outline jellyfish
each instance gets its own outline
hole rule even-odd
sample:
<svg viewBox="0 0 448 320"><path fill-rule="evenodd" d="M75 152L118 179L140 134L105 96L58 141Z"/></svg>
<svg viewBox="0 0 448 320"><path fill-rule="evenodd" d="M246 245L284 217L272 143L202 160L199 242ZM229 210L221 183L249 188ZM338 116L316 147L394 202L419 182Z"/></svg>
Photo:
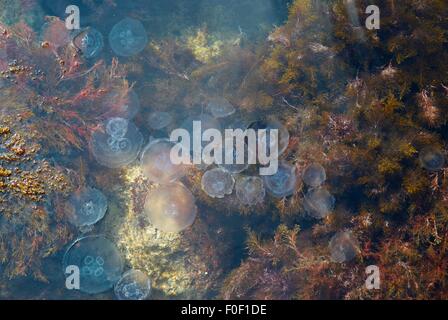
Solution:
<svg viewBox="0 0 448 320"><path fill-rule="evenodd" d="M267 148L266 148L269 152L273 146L277 145L278 151L278 155L280 155L287 149L289 142L290 135L286 127L281 124L278 120L270 119L272 120L260 120L252 122L249 126L250 129L259 130L263 129L267 131L259 137L257 132L257 137L262 139L258 139L258 144L261 143L266 144ZM273 129L278 130L278 141L270 141L270 135L269 131Z"/></svg>
<svg viewBox="0 0 448 320"><path fill-rule="evenodd" d="M321 188L319 189L312 189L308 191L304 198L304 207L307 212L312 216L319 219L325 218L327 216L334 210L335 200L334 196L329 193L326 189Z"/></svg>
<svg viewBox="0 0 448 320"><path fill-rule="evenodd" d="M151 283L149 278L146 274L139 270L132 269L124 273L123 275L117 283L114 288L114 292L118 300L142 300L146 299L149 295L151 290Z"/></svg>
<svg viewBox="0 0 448 320"><path fill-rule="evenodd" d="M68 266L75 266L79 268L80 272L80 291L91 294L97 294L111 289L115 283L119 280L123 270L123 261L117 248L112 242L102 236L87 236L76 240L67 250L63 258L64 273Z"/></svg>
<svg viewBox="0 0 448 320"><path fill-rule="evenodd" d="M335 262L340 263L346 262L354 259L359 251L359 245L358 241L354 237L351 232L347 231L339 232L334 235L331 239L329 243L329 248L331 255L331 260Z"/></svg>
<svg viewBox="0 0 448 320"><path fill-rule="evenodd" d="M207 110L216 118L222 118L227 117L235 113L235 108L227 99L220 97L218 98L214 98L210 100L207 106Z"/></svg>
<svg viewBox="0 0 448 320"><path fill-rule="evenodd" d="M73 44L77 49L81 51L84 57L88 59L93 58L99 55L103 48L104 44L103 36L97 29L93 28L87 28L80 31L73 39Z"/></svg>
<svg viewBox="0 0 448 320"><path fill-rule="evenodd" d="M138 113L140 109L140 101L138 96L133 89L129 89L125 95L121 92L113 91L106 95L103 100L102 103L103 108L106 110L106 115L110 115L127 119L133 119Z"/></svg>
<svg viewBox="0 0 448 320"><path fill-rule="evenodd" d="M303 182L307 185L311 187L318 187L322 185L326 179L326 174L325 170L320 164L316 163L312 163L306 167L303 173L302 178Z"/></svg>
<svg viewBox="0 0 448 320"><path fill-rule="evenodd" d="M442 151L436 148L424 148L420 153L419 160L422 167L430 171L437 171L441 169L444 165L445 161L445 159L444 155Z"/></svg>
<svg viewBox="0 0 448 320"><path fill-rule="evenodd" d="M173 182L183 177L186 173L186 167L182 164L174 164L171 160L171 149L175 144L167 139L154 139L145 148L142 153L141 160L141 165L142 173L151 181L156 183L165 184Z"/></svg>
<svg viewBox="0 0 448 320"><path fill-rule="evenodd" d="M249 177L244 177L237 179L235 187L237 197L240 202L245 205L255 205L264 201L266 191L264 187L263 180L259 177L251 176L247 176Z"/></svg>
<svg viewBox="0 0 448 320"><path fill-rule="evenodd" d="M281 198L292 195L294 193L297 181L296 167L284 161L279 161L278 171L273 175L267 175L263 177L265 186L269 193L276 197Z"/></svg>
<svg viewBox="0 0 448 320"><path fill-rule="evenodd" d="M119 56L128 57L135 55L141 52L146 46L148 42L148 37L145 29L142 23L136 19L130 18L125 18L113 26L113 27L109 35L109 42L111 47L115 54Z"/></svg>
<svg viewBox="0 0 448 320"><path fill-rule="evenodd" d="M231 174L225 170L221 168L215 168L205 172L202 178L201 182L202 190L212 198L222 198L226 195L228 195L232 193L235 181Z"/></svg>
<svg viewBox="0 0 448 320"><path fill-rule="evenodd" d="M182 184L178 182L159 186L157 189L149 191L145 203L145 213L154 227L166 232L179 232L187 228L193 224L197 214L197 208L195 204L195 199L191 192Z"/></svg>
<svg viewBox="0 0 448 320"><path fill-rule="evenodd" d="M160 112L156 111L156 112L151 113L148 118L148 123L151 128L155 130L160 130L170 125L173 120L172 116L167 112Z"/></svg>
<svg viewBox="0 0 448 320"><path fill-rule="evenodd" d="M95 159L101 164L110 168L119 168L128 165L136 160L143 143L143 136L135 125L127 120L122 118L111 118L102 123L92 134L90 141L90 148Z"/></svg>
<svg viewBox="0 0 448 320"><path fill-rule="evenodd" d="M69 199L66 207L69 219L71 223L78 227L84 227L93 225L103 218L107 210L108 204L106 198L102 192L94 188L86 187L75 193Z"/></svg>
<svg viewBox="0 0 448 320"><path fill-rule="evenodd" d="M231 173L240 173L246 170L249 166L249 157L253 151L249 149L246 143L244 143L244 157L242 162L238 162L238 152L237 154L238 149L233 137L231 138L225 138L223 144L221 145L222 155L222 161L217 162L215 157L215 162L218 166ZM228 163L226 160L226 157L232 157L232 163ZM232 145L232 148L227 148L226 145Z"/></svg>

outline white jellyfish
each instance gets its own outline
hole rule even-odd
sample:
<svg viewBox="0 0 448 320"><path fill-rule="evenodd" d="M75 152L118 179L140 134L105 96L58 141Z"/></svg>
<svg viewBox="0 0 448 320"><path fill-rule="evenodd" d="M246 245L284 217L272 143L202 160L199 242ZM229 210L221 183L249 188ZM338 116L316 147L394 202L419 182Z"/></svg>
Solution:
<svg viewBox="0 0 448 320"><path fill-rule="evenodd" d="M175 144L167 139L154 139L145 148L142 153L141 160L141 169L143 174L151 181L156 183L165 184L173 182L183 177L186 173L186 166L182 164L174 164L171 160L171 150Z"/></svg>
<svg viewBox="0 0 448 320"><path fill-rule="evenodd" d="M278 171L273 175L267 175L263 177L265 186L269 193L276 197L281 198L292 195L295 190L297 182L296 167L284 161L279 161Z"/></svg>
<svg viewBox="0 0 448 320"><path fill-rule="evenodd" d="M177 182L171 184L159 186L157 189L149 191L145 203L145 213L149 219L150 223L157 229L167 232L179 232L187 228L193 224L197 214L197 209L194 196L191 193L183 184Z"/></svg>
<svg viewBox="0 0 448 320"><path fill-rule="evenodd" d="M235 181L231 174L221 168L216 168L206 171L202 177L201 182L202 190L211 197L216 198L222 198L226 195L228 195L232 193Z"/></svg>
<svg viewBox="0 0 448 320"><path fill-rule="evenodd" d="M123 269L123 261L117 248L112 242L102 236L88 236L75 240L66 252L63 258L63 272L69 266L77 266L80 271L80 290L85 293L94 294L100 293L111 289L115 283L119 280Z"/></svg>
<svg viewBox="0 0 448 320"><path fill-rule="evenodd" d="M235 108L227 99L220 97L216 98L214 98L209 101L207 105L207 111L211 113L215 118L222 118L227 117L235 113Z"/></svg>
<svg viewBox="0 0 448 320"><path fill-rule="evenodd" d="M312 216L319 219L325 218L327 216L334 210L335 200L334 196L329 193L326 189L321 188L319 189L312 189L308 191L304 198L304 207L307 212Z"/></svg>
<svg viewBox="0 0 448 320"><path fill-rule="evenodd" d="M150 114L148 118L148 123L150 127L151 128L155 130L160 130L168 126L172 123L173 119L171 115L167 112L161 112L158 111L150 113Z"/></svg>
<svg viewBox="0 0 448 320"><path fill-rule="evenodd" d="M86 28L79 31L74 37L72 42L75 47L81 52L84 57L88 59L93 58L99 55L103 48L104 44L103 36L97 29L93 28Z"/></svg>
<svg viewBox="0 0 448 320"><path fill-rule="evenodd" d="M137 54L144 50L148 42L148 37L145 29L142 23L138 20L131 18L125 18L113 26L113 27L109 35L109 42L111 47L115 54L120 56L129 57Z"/></svg>
<svg viewBox="0 0 448 320"><path fill-rule="evenodd" d="M289 140L290 136L288 131L285 126L283 126L278 120L272 119L267 120L261 120L252 122L248 127L257 131L257 137L261 138L258 139L258 143L262 143L266 146L266 150L270 151L276 145L278 149L278 156L285 152L289 144ZM270 141L270 130L273 129L278 130L278 141ZM263 129L267 131L260 131L260 136L258 136L258 131Z"/></svg>
<svg viewBox="0 0 448 320"><path fill-rule="evenodd" d="M143 143L143 136L134 124L125 119L115 118L111 118L100 125L92 134L90 141L90 147L93 155L98 162L103 165L110 168L119 168L128 165L136 160Z"/></svg>
<svg viewBox="0 0 448 320"><path fill-rule="evenodd" d="M264 186L263 180L259 177L251 176L247 176L249 177L244 177L237 179L235 187L236 193L237 198L242 204L251 206L263 202L266 192Z"/></svg>
<svg viewBox="0 0 448 320"><path fill-rule="evenodd" d="M239 150L233 138L225 138L221 145L221 149L222 159L218 162L215 157L215 163L218 163L218 166L231 173L240 173L246 170L249 166L249 158L252 154L253 150L250 150L245 142L243 144L244 148L242 156L238 152ZM232 162L227 162L226 158L232 159ZM241 159L237 158L241 157ZM234 147L227 147L232 146Z"/></svg>
<svg viewBox="0 0 448 320"><path fill-rule="evenodd" d="M78 227L84 227L93 225L103 218L107 210L108 205L106 198L102 192L94 188L86 187L76 192L72 195L67 203L66 208L70 222Z"/></svg>
<svg viewBox="0 0 448 320"><path fill-rule="evenodd" d="M325 170L320 164L316 163L312 163L306 167L302 175L302 179L305 184L311 187L318 187L322 185L326 179L326 174Z"/></svg>
<svg viewBox="0 0 448 320"><path fill-rule="evenodd" d="M139 270L132 269L124 273L123 275L117 283L114 288L114 292L118 300L145 300L149 296L151 289L151 283L149 278L146 274Z"/></svg>
<svg viewBox="0 0 448 320"><path fill-rule="evenodd" d="M445 157L443 153L440 149L434 147L430 147L424 149L420 152L419 159L421 166L426 169L430 171L437 171L443 168L445 161Z"/></svg>
<svg viewBox="0 0 448 320"><path fill-rule="evenodd" d="M355 237L353 236L351 232L347 231L342 231L344 232L339 232L334 235L331 239L329 243L329 248L331 255L331 260L335 262L340 263L346 262L354 259L359 251L359 244Z"/></svg>

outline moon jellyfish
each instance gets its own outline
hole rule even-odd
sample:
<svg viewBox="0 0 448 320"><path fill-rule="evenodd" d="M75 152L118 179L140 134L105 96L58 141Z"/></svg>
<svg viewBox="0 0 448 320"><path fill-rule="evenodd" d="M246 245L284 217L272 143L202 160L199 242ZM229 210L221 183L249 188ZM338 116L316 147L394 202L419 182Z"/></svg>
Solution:
<svg viewBox="0 0 448 320"><path fill-rule="evenodd" d="M92 133L90 145L93 155L98 162L103 165L110 168L119 168L127 165L136 160L143 143L143 136L135 125L127 120L122 118L111 118L103 123L103 124Z"/></svg>
<svg viewBox="0 0 448 320"><path fill-rule="evenodd" d="M186 167L182 164L177 165L172 163L170 155L172 148L175 144L167 139L155 139L148 144L143 151L141 158L141 165L142 173L151 181L156 183L165 184L173 182L184 176L186 173Z"/></svg>
<svg viewBox="0 0 448 320"><path fill-rule="evenodd" d="M444 165L445 161L444 153L443 155L442 151L436 148L425 148L420 152L419 159L421 166L426 169L430 171L437 171L441 169Z"/></svg>
<svg viewBox="0 0 448 320"><path fill-rule="evenodd" d="M288 131L285 126L282 125L279 121L275 120L261 120L253 122L248 127L257 131L261 129L266 129L265 133L261 137L261 143L266 143L267 148L268 152L273 146L277 145L278 151L278 155L281 155L287 148L289 144L289 140L290 136ZM278 130L278 141L270 141L270 136L269 132L273 129ZM257 135L258 138L258 132Z"/></svg>
<svg viewBox="0 0 448 320"><path fill-rule="evenodd" d="M102 192L94 188L87 187L73 194L69 200L66 207L70 222L79 227L89 226L93 225L103 218L107 210L107 200Z"/></svg>
<svg viewBox="0 0 448 320"><path fill-rule="evenodd" d="M334 208L335 200L334 196L329 193L326 189L320 188L322 189L313 189L308 191L304 198L304 207L307 212L312 216L319 219L323 218L329 215Z"/></svg>
<svg viewBox="0 0 448 320"><path fill-rule="evenodd" d="M317 187L323 184L326 179L326 174L325 170L321 165L317 163L314 163L307 166L304 171L302 177L303 182L307 185L311 187Z"/></svg>
<svg viewBox="0 0 448 320"><path fill-rule="evenodd" d="M73 44L77 49L81 51L84 57L88 59L93 58L99 55L103 48L104 44L103 36L97 29L93 28L87 28L80 31L73 39Z"/></svg>
<svg viewBox="0 0 448 320"><path fill-rule="evenodd" d="M224 143L221 145L222 155L222 161L218 163L218 166L231 173L241 173L249 167L249 157L253 151L249 149L246 143L244 143L244 157L242 162L238 162L238 152L237 154L238 149L233 138L228 139L224 139ZM226 157L232 157L232 163L227 163ZM232 148L227 148L226 145L232 145Z"/></svg>
<svg viewBox="0 0 448 320"><path fill-rule="evenodd" d="M114 288L114 292L118 300L142 300L146 299L149 295L151 290L151 283L149 278L146 274L139 270L129 270L123 274L123 275L117 283Z"/></svg>
<svg viewBox="0 0 448 320"><path fill-rule="evenodd" d="M160 130L170 125L173 120L172 116L167 112L160 112L156 111L151 113L148 118L148 123L151 128L155 130Z"/></svg>
<svg viewBox="0 0 448 320"><path fill-rule="evenodd" d="M63 261L64 272L68 266L77 266L80 271L80 290L85 293L94 294L100 293L111 289L120 278L123 270L123 261L117 248L112 242L102 236L88 236L76 240L68 249L64 256Z"/></svg>
<svg viewBox="0 0 448 320"><path fill-rule="evenodd" d="M265 190L263 180L259 177L251 176L253 177L245 177L237 179L235 188L237 197L242 204L247 205L255 205L264 201L265 195Z"/></svg>
<svg viewBox="0 0 448 320"><path fill-rule="evenodd" d="M263 177L266 188L270 194L276 197L281 198L292 195L294 193L297 181L296 167L284 161L279 162L278 171L273 175L267 175Z"/></svg>
<svg viewBox="0 0 448 320"><path fill-rule="evenodd" d="M106 110L105 114L128 119L132 119L136 116L140 109L140 101L138 96L133 89L129 89L127 93L124 94L120 92L113 91L106 95L102 103L103 106Z"/></svg>
<svg viewBox="0 0 448 320"><path fill-rule="evenodd" d="M167 232L179 232L187 228L193 224L197 214L197 209L194 197L190 191L181 183L174 183L172 184L159 186L158 188L149 192L146 198L145 205L145 211L152 225L158 229Z"/></svg>
<svg viewBox="0 0 448 320"><path fill-rule="evenodd" d="M338 263L342 263L354 259L359 251L359 246L358 242L354 237L351 232L346 231L342 232L337 232L331 239L329 244L329 248L331 255L331 260Z"/></svg>
<svg viewBox="0 0 448 320"><path fill-rule="evenodd" d="M236 112L235 111L235 107L226 99L221 97L219 98L214 98L209 101L207 106L207 110L216 118L223 118L231 115Z"/></svg>
<svg viewBox="0 0 448 320"><path fill-rule="evenodd" d="M232 193L235 181L231 174L221 168L215 168L210 170L206 171L202 177L201 182L202 190L212 198L222 198L226 195L228 195Z"/></svg>
<svg viewBox="0 0 448 320"><path fill-rule="evenodd" d="M130 18L126 18L115 24L111 31L109 35L109 42L111 47L115 54L119 56L128 57L135 55L141 52L146 46L148 42L148 37L145 29L142 23L136 19Z"/></svg>

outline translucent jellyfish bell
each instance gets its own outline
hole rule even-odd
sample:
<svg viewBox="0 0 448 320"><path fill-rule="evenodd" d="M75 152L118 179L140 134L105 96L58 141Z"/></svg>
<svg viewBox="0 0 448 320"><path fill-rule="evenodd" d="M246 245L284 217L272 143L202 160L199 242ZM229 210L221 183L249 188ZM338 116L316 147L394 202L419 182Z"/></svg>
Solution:
<svg viewBox="0 0 448 320"><path fill-rule="evenodd" d="M92 134L90 142L90 147L95 158L100 164L110 168L119 168L128 165L136 160L143 143L143 136L134 124L123 118L112 118L102 123Z"/></svg>
<svg viewBox="0 0 448 320"><path fill-rule="evenodd" d="M266 194L263 181L260 177L251 176L253 177L244 177L237 179L235 188L237 197L242 204L247 205L255 205L259 203L263 202Z"/></svg>
<svg viewBox="0 0 448 320"><path fill-rule="evenodd" d="M316 163L312 163L306 167L303 173L302 178L303 182L307 185L311 187L317 187L322 185L326 179L326 174L325 170L320 164Z"/></svg>
<svg viewBox="0 0 448 320"><path fill-rule="evenodd" d="M148 144L143 151L141 159L141 169L143 174L151 181L156 183L165 184L173 182L183 177L186 173L186 167L182 164L173 164L170 156L171 150L175 144L167 139L155 139Z"/></svg>
<svg viewBox="0 0 448 320"><path fill-rule="evenodd" d="M261 120L252 122L248 127L255 130L266 129L265 133L261 137L261 143L266 143L268 152L270 149L270 147L277 145L278 151L278 155L281 155L287 148L289 144L289 140L290 136L288 131L285 126L284 126L277 120L270 119L272 120ZM272 128L278 130L278 141L270 141L270 133L269 133ZM258 132L257 135L258 138Z"/></svg>
<svg viewBox="0 0 448 320"><path fill-rule="evenodd" d="M350 231L345 231L343 232L339 232L334 235L331 239L329 244L329 248L331 255L331 260L335 262L340 263L346 262L354 259L359 251L359 244Z"/></svg>
<svg viewBox="0 0 448 320"><path fill-rule="evenodd" d="M160 112L156 111L151 113L148 118L148 123L151 128L155 130L160 130L168 126L172 123L173 119L171 115L167 112Z"/></svg>
<svg viewBox="0 0 448 320"><path fill-rule="evenodd" d="M146 274L139 270L132 269L124 273L123 275L117 283L114 288L114 292L118 300L142 300L146 299L149 295L151 290L151 283L149 278Z"/></svg>
<svg viewBox="0 0 448 320"><path fill-rule="evenodd" d="M93 225L103 218L107 210L108 205L106 198L102 192L94 188L87 187L82 189L79 191L74 193L69 200L66 207L69 219L71 223L78 227L90 226Z"/></svg>
<svg viewBox="0 0 448 320"><path fill-rule="evenodd" d="M322 189L315 189L309 190L305 196L304 201L304 207L307 212L312 216L319 219L323 218L329 215L333 211L335 203L335 199L333 195L331 195L326 189L320 188Z"/></svg>
<svg viewBox="0 0 448 320"><path fill-rule="evenodd" d="M222 118L227 117L235 113L235 108L227 99L220 97L216 98L214 98L209 101L207 106L207 110L216 118Z"/></svg>
<svg viewBox="0 0 448 320"><path fill-rule="evenodd" d="M265 186L269 193L276 197L281 198L292 195L294 193L297 181L296 167L282 160L279 164L277 173L273 175L269 175L263 176Z"/></svg>
<svg viewBox="0 0 448 320"><path fill-rule="evenodd" d="M229 139L224 139L224 144L221 145L222 155L222 159L221 163L218 163L218 166L231 173L240 173L246 170L249 166L249 156L253 151L249 149L246 143L244 143L244 161L241 163L237 163L237 158L238 154L237 153L238 149L233 138ZM226 162L226 156L232 156L232 163ZM233 148L227 148L226 145L233 145Z"/></svg>
<svg viewBox="0 0 448 320"><path fill-rule="evenodd" d="M145 29L142 23L138 20L131 18L125 18L116 24L112 29L109 35L109 42L111 47L115 54L119 56L129 57L137 54L144 50L148 42L148 37Z"/></svg>
<svg viewBox="0 0 448 320"><path fill-rule="evenodd" d="M63 267L64 273L68 266L75 266L79 268L80 272L80 290L85 293L94 294L100 293L111 289L115 283L119 280L123 270L123 261L117 248L112 242L102 236L88 236L76 240L69 248L65 254L63 260Z"/></svg>
<svg viewBox="0 0 448 320"><path fill-rule="evenodd" d="M445 161L445 157L442 151L436 148L425 148L420 152L419 159L421 166L426 169L430 171L437 171L443 168Z"/></svg>
<svg viewBox="0 0 448 320"><path fill-rule="evenodd" d="M73 44L77 49L81 51L84 57L88 59L93 58L99 55L103 48L104 44L103 36L97 29L93 28L86 28L86 29L79 31L73 39Z"/></svg>
<svg viewBox="0 0 448 320"><path fill-rule="evenodd" d="M202 190L206 193L211 197L216 198L222 198L226 195L228 195L232 193L235 181L231 174L221 168L215 168L205 172L202 178L201 182Z"/></svg>
<svg viewBox="0 0 448 320"><path fill-rule="evenodd" d="M174 184L162 185L156 189L149 192L146 198L145 205L145 212L153 226L165 232L179 232L187 228L193 224L197 214L197 209L194 197L188 189L182 183L172 183Z"/></svg>

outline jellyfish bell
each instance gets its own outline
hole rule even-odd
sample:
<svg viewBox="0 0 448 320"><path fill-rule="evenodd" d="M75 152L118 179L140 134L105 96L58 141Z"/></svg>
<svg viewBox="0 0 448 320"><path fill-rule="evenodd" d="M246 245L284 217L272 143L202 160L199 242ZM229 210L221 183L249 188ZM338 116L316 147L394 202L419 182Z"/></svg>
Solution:
<svg viewBox="0 0 448 320"><path fill-rule="evenodd" d="M177 182L175 183L160 186L156 189L149 191L145 203L145 213L154 227L162 231L169 232L179 232L187 228L193 224L197 214L197 209L194 197L188 189L182 184Z"/></svg>
<svg viewBox="0 0 448 320"><path fill-rule="evenodd" d="M213 98L208 102L207 107L207 111L211 113L215 118L224 118L229 116L235 113L235 107L226 99L222 97L216 97L218 98Z"/></svg>
<svg viewBox="0 0 448 320"><path fill-rule="evenodd" d="M220 147L222 159L218 160L215 154L215 162L218 166L231 173L240 173L246 170L249 166L249 158L254 155L251 153L253 152L244 141L234 141L237 139L226 137ZM242 150L238 149L237 143L241 143ZM231 159L231 161L227 161L226 159ZM238 153L243 152L241 155Z"/></svg>
<svg viewBox="0 0 448 320"><path fill-rule="evenodd" d="M237 179L235 187L236 193L237 198L242 204L251 206L263 202L266 192L264 186L263 180L259 177L251 176L247 176L249 177L244 177Z"/></svg>
<svg viewBox="0 0 448 320"><path fill-rule="evenodd" d="M278 156L284 153L287 148L289 144L289 140L290 136L288 131L286 127L281 124L278 120L274 119L270 119L266 120L259 120L252 122L248 127L257 131L262 130L266 131L260 131L257 135L258 139L258 143L264 143L267 151L272 150L273 147L276 146L278 150ZM276 142L275 140L270 141L270 130L277 130L278 134L278 138Z"/></svg>
<svg viewBox="0 0 448 320"><path fill-rule="evenodd" d="M122 300L145 300L149 295L151 291L151 283L149 278L146 274L139 270L131 269L123 274L123 275L116 284L114 288L114 292L117 299Z"/></svg>
<svg viewBox="0 0 448 320"><path fill-rule="evenodd" d="M426 169L430 171L437 171L443 168L443 167L445 163L445 157L443 153L440 149L429 147L431 148L426 148L421 151L419 157L419 161L421 166Z"/></svg>
<svg viewBox="0 0 448 320"><path fill-rule="evenodd" d="M213 198L222 198L226 195L228 195L232 193L235 181L231 174L225 170L221 168L215 168L205 172L201 180L201 186L203 191L208 195Z"/></svg>
<svg viewBox="0 0 448 320"><path fill-rule="evenodd" d="M335 262L340 263L347 262L355 258L359 250L359 244L357 240L350 231L340 231L334 235L331 239L329 243L329 248L331 256L331 260Z"/></svg>
<svg viewBox="0 0 448 320"><path fill-rule="evenodd" d="M151 129L158 130L160 130L168 126L172 123L173 119L171 115L167 112L163 112L157 111L156 112L152 112L148 117L148 123Z"/></svg>
<svg viewBox="0 0 448 320"><path fill-rule="evenodd" d="M113 26L113 27L109 35L109 42L113 52L119 56L128 57L133 56L143 51L146 46L148 42L148 37L145 29L142 23L138 20L131 18L125 18Z"/></svg>
<svg viewBox="0 0 448 320"><path fill-rule="evenodd" d="M124 138L128 130L128 126L129 122L127 119L116 117L110 119L109 120L106 125L106 130L107 134L111 136L113 138Z"/></svg>
<svg viewBox="0 0 448 320"><path fill-rule="evenodd" d="M265 186L269 193L275 197L281 198L292 195L295 190L297 182L296 167L290 164L285 161L280 161L277 172L273 175L269 175L263 176Z"/></svg>
<svg viewBox="0 0 448 320"><path fill-rule="evenodd" d="M68 215L69 221L77 227L83 227L92 226L103 218L107 210L108 205L106 198L102 192L94 188L86 187L73 194L67 202L66 208Z"/></svg>
<svg viewBox="0 0 448 320"><path fill-rule="evenodd" d="M102 123L99 127L94 130L91 136L90 143L90 149L95 159L101 164L110 168L119 168L128 165L136 160L143 143L143 136L135 125L128 121L126 132L123 136L124 129L120 130L117 129L117 124L119 123L123 124L124 122L115 118L111 118Z"/></svg>
<svg viewBox="0 0 448 320"><path fill-rule="evenodd" d="M79 31L73 38L72 42L75 47L79 50L86 59L90 59L98 56L103 49L104 45L103 35L97 29L89 27Z"/></svg>
<svg viewBox="0 0 448 320"><path fill-rule="evenodd" d="M335 203L335 197L329 193L326 189L321 188L319 189L312 189L308 191L304 198L304 207L307 213L316 218L321 219L327 216L333 211Z"/></svg>
<svg viewBox="0 0 448 320"><path fill-rule="evenodd" d="M167 184L178 180L186 174L186 166L183 164L174 164L171 160L171 150L175 144L167 139L154 139L143 150L141 158L141 168L143 175L153 182L163 184Z"/></svg>
<svg viewBox="0 0 448 320"><path fill-rule="evenodd" d="M320 164L316 163L312 163L305 168L303 173L302 175L302 179L305 184L311 187L318 187L322 185L326 179L326 174L325 170Z"/></svg>
<svg viewBox="0 0 448 320"><path fill-rule="evenodd" d="M68 266L75 266L79 268L80 272L80 291L90 294L96 294L107 291L113 287L115 283L119 280L123 270L123 261L117 248L111 241L102 236L87 236L76 240L67 250L63 258L63 271L65 272Z"/></svg>

